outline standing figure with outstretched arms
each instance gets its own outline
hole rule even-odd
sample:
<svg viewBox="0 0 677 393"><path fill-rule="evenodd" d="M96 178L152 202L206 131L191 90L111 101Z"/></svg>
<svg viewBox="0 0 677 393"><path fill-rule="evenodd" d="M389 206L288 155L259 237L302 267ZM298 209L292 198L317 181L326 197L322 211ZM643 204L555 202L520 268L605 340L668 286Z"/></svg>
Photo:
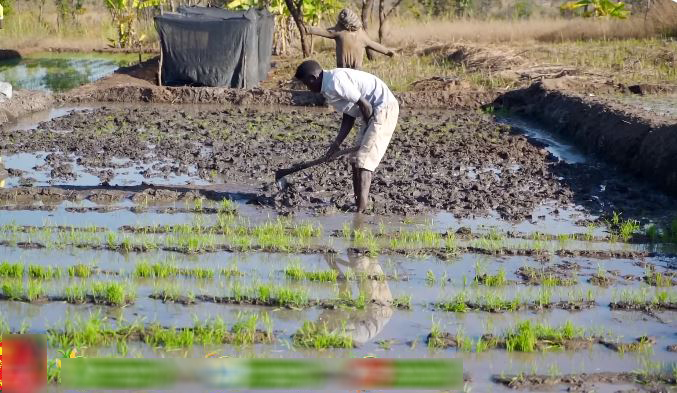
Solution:
<svg viewBox="0 0 677 393"><path fill-rule="evenodd" d="M337 23L335 27L327 29L316 27L306 27L306 33L332 39L336 41L336 59L338 68L345 68L360 69L362 65L363 59L366 49L370 49L388 56L393 57L395 52L370 39L368 35L364 30L360 19L351 9L343 9L339 14Z"/></svg>

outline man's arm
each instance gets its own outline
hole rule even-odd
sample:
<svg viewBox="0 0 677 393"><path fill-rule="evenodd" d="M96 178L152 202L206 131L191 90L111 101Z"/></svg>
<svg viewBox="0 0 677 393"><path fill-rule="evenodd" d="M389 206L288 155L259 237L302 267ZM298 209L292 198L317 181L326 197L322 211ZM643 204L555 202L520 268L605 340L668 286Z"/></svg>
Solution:
<svg viewBox="0 0 677 393"><path fill-rule="evenodd" d="M394 51L374 41L373 41L367 37L365 37L366 48L371 49L377 52L381 53L390 57L394 57L395 53Z"/></svg>
<svg viewBox="0 0 677 393"><path fill-rule="evenodd" d="M336 38L336 34L334 32L327 29L309 26L305 27L307 34L319 36L327 38L334 39Z"/></svg>
<svg viewBox="0 0 677 393"><path fill-rule="evenodd" d="M371 118L373 115L373 110L372 106L364 97L360 97L360 99L356 102L359 107L363 116L365 123L368 123Z"/></svg>
<svg viewBox="0 0 677 393"><path fill-rule="evenodd" d="M335 140L333 141L324 157L330 157L334 155L338 150L340 146L352 129L355 122L355 118L347 114L343 114L342 122L340 128L339 132Z"/></svg>

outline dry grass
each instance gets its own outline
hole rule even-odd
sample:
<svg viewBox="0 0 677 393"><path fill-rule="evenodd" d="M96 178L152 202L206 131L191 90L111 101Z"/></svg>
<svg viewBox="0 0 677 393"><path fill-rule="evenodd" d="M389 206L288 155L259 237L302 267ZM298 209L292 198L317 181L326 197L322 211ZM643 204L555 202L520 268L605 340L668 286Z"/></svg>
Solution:
<svg viewBox="0 0 677 393"><path fill-rule="evenodd" d="M19 8L5 18L5 25L0 36L0 46L4 49L46 49L55 48L77 50L90 50L108 47L110 42L109 38L115 37L115 30L111 22L110 14L104 9L89 9L82 15L78 16L78 25L58 28L57 16L54 10L46 10L41 21L36 10L32 8ZM152 41L157 37L152 21L143 21L139 31L150 36Z"/></svg>
<svg viewBox="0 0 677 393"><path fill-rule="evenodd" d="M574 40L647 38L662 35L677 35L677 3L666 0L658 4L648 16L637 15L626 20L545 18L517 20L432 20L424 21L408 19L402 20L393 20L387 35L387 40L391 45L407 46L430 42L446 42L465 41L483 43L521 42L526 41L557 42Z"/></svg>
<svg viewBox="0 0 677 393"><path fill-rule="evenodd" d="M627 83L677 83L677 41L671 41L659 39L630 39L620 40L575 41L550 44L521 45L521 55L533 63L542 64L556 64L572 66L591 72L596 72L613 77L616 82Z"/></svg>

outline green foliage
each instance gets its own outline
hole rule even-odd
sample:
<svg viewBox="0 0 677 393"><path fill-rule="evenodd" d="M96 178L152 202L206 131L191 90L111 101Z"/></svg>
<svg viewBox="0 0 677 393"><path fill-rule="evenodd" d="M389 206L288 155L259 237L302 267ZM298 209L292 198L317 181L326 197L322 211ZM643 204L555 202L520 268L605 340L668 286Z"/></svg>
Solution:
<svg viewBox="0 0 677 393"><path fill-rule="evenodd" d="M627 18L630 14L630 10L625 9L626 4L621 1L617 2L610 0L580 0L576 1L570 1L563 4L559 9L563 12L571 12L583 9L582 17L599 17L623 19Z"/></svg>
<svg viewBox="0 0 677 393"><path fill-rule="evenodd" d="M125 48L138 45L146 39L144 35L137 37L135 26L138 22L140 10L161 5L165 0L103 0L106 6L110 12L117 32L117 39L110 39L112 46L116 47Z"/></svg>
<svg viewBox="0 0 677 393"><path fill-rule="evenodd" d="M0 5L2 5L3 9L4 16L8 16L12 14L13 10L14 0L0 0Z"/></svg>

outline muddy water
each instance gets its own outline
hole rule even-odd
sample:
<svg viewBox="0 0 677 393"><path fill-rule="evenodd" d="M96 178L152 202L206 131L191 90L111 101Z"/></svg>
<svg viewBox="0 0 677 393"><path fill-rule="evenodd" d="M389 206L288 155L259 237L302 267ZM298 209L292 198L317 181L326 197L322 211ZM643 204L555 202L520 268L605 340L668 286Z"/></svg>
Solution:
<svg viewBox="0 0 677 393"><path fill-rule="evenodd" d="M338 252L304 254L292 252L203 252L187 253L171 251L123 252L69 245L71 231L53 229L57 226L101 227L109 231L84 235L91 244L106 245L109 232L118 237L142 238L163 245L166 234L140 235L122 231L121 226L197 224L206 226L218 224L219 214L193 214L194 201L178 199L140 204L130 201L141 182L175 185L184 190L205 190L233 200L240 222L252 228L279 218L281 212L269 206L262 207L249 203L256 186L206 179L190 172L182 177L155 178L144 176L147 164L112 161L118 165L108 183L129 194L119 201L103 205L84 199L77 201L3 201L0 213L0 262L45 266L63 269L61 277L41 282L46 296L62 296L66 287L79 283L119 282L134 288L133 303L122 307L49 301L45 303L0 300L0 316L14 331L27 326L30 332L43 333L49 328L59 329L65 322L100 312L113 325L141 320L146 326L155 322L170 327L191 327L195 317L202 321L218 316L231 326L244 313L270 316L276 340L269 344L205 347L199 345L179 350L156 348L132 341L123 355L114 347L81 348L84 355L202 357L211 352L232 356L306 357L458 357L463 359L471 391L512 391L491 381L491 375L530 373L549 374L638 371L658 362L668 369L675 359L666 347L676 343L677 312L668 310L638 311L612 310L608 304L629 296L649 300L659 296L677 300L675 285L658 288L646 284L644 277L655 272L670 278L677 266L672 247L604 241L610 230L598 221L599 213L576 201L566 204L546 200L536 205L526 219L506 220L496 211L479 211L469 215L440 210L418 215L369 215L361 218L343 211L317 215L317 211L301 209L288 218L288 226L309 222L322 228L322 234L309 239L311 245L329 247ZM645 334L656 339L650 350L622 354L598 343L584 350L560 350L526 353L494 349L479 353L450 349L431 349L425 340L433 328L476 341L487 332L499 335L525 319L557 326L569 321L592 335L628 343ZM428 230L439 233L455 233L464 226L472 236L458 234L457 247L487 246L492 239L505 249L538 248L550 252L531 256L498 256L464 251L442 258L412 249L405 253L387 253L388 239L378 239L383 250L371 256L354 252L355 242L340 235L346 229L369 229L373 234ZM153 293L163 289L174 290L183 295L230 297L240 288L251 288L266 284L306 292L309 299L321 302L362 295L368 302L362 307L339 306L333 309L317 305L300 308L215 303L200 298L190 305L150 298ZM23 176L10 177L5 186L16 190L20 178L32 177L36 185L59 185L61 189L112 191L91 173L92 166L78 166L77 155L67 157L74 166L75 179L55 180L46 168L40 169L48 152L28 151L2 155L5 167L27 171ZM575 312L557 308L541 310L448 312L440 309L439 302L449 302L462 293L470 300L480 302L490 299L559 302L590 300L591 306ZM294 346L292 337L307 320L322 323L353 338L356 348L313 350ZM583 169L591 160L529 121L510 119L538 148L544 147L558 160ZM213 278L194 278L185 275L163 278L138 278L133 274L141 264L166 263L184 269L204 268L215 273ZM347 279L329 283L289 279L284 271L293 266L311 272L338 269ZM630 258L557 257L557 250L651 251L655 254ZM528 267L570 281L567 286L546 287L525 282L519 271ZM520 168L477 165L459 167L465 179L496 177ZM25 120L17 129L37 129L41 123L64 117L73 107ZM475 276L505 274L506 284L492 288L475 281ZM80 263L97 268L89 278L69 277L67 269ZM537 240L540 234L558 235L587 234L594 240L584 241L563 236L558 240ZM411 296L411 310L392 306L390 300ZM596 384L595 391L613 391L637 386ZM48 247L33 250L19 245L38 241ZM238 268L240 276L225 277L220 270ZM204 200L205 207L219 207L219 198ZM232 237L214 234L215 242L228 243ZM162 211L168 207L185 209L175 214ZM18 231L22 225L34 226L35 231ZM30 205L50 208L46 210L27 210ZM359 276L376 273L385 280ZM55 357L59 348L49 348ZM12 280L2 277L3 284Z"/></svg>
<svg viewBox="0 0 677 393"><path fill-rule="evenodd" d="M58 53L44 52L42 53L33 53L22 58L13 59L0 61L0 80L11 83L15 89L45 90L53 92L62 92L99 79L111 74L118 68L122 66L127 66L137 63L139 59L138 54L66 53Z"/></svg>

